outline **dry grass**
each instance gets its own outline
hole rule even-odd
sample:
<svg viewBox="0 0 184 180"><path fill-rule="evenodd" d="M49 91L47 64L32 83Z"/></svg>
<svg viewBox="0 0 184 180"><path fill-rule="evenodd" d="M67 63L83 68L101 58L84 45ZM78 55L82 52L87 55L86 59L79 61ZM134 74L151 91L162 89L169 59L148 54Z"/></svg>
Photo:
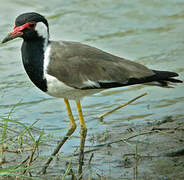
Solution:
<svg viewBox="0 0 184 180"><path fill-rule="evenodd" d="M154 123L151 125L139 128L135 127L130 131L122 132L122 134L114 134L108 131L102 133L103 138L96 136L104 141L100 141L100 144L94 146L85 151L85 163L82 176L89 180L96 179L106 180L107 179L117 179L118 175L113 172L113 166L116 166L110 161L108 162L109 172L104 172L94 163L98 163L99 154L104 160L108 156L103 153L109 148L111 148L109 153L113 152L115 147L118 146L118 149L113 156L117 156L117 161L121 167L122 172L128 169L131 176L127 177L125 174L123 179L132 179L136 180L141 179L146 179L147 173L144 177L144 168L148 169L148 164L152 164L152 166L156 168L155 171L165 176L170 173L171 179L177 175L179 180L184 175L181 170L184 165L181 161L184 154L184 149L182 148L183 142L183 130L184 132L183 120L176 121L170 118ZM36 122L30 125L26 125L12 119L12 114L16 107L13 107L7 117L0 117L2 121L0 125L0 174L0 179L19 179L23 180L30 179L38 180L45 179L63 179L61 180L70 179L75 180L81 178L77 176L78 148L77 146L73 152L74 153L67 157L59 155L54 158L55 164L51 166L48 172L45 176L38 174L42 167L43 163L49 156L42 156L41 152L49 152L48 149L53 149L54 143L56 143L56 137L35 128ZM161 175L157 176L153 173L147 179L156 179ZM168 159L168 163L173 159L174 165L165 163L165 159ZM119 156L120 152L123 152L123 157ZM175 172L170 171L173 167ZM178 162L179 166L176 166L176 162ZM160 164L156 165L157 161ZM157 149L159 146L159 152Z"/></svg>

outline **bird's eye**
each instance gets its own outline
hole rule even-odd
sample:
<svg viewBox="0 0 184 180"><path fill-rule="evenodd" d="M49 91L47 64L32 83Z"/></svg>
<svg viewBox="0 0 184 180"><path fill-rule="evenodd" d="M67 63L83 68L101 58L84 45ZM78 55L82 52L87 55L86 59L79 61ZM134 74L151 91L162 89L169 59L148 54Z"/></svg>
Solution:
<svg viewBox="0 0 184 180"><path fill-rule="evenodd" d="M35 24L34 23L30 23L29 25L29 29L30 27L31 29L35 27Z"/></svg>

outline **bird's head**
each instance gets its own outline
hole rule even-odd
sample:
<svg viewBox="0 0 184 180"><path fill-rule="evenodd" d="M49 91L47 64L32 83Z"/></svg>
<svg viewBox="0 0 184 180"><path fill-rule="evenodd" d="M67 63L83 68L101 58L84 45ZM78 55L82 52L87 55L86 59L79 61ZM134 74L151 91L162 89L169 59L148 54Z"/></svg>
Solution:
<svg viewBox="0 0 184 180"><path fill-rule="evenodd" d="M36 40L40 38L49 40L49 28L47 20L41 15L37 13L33 12L29 12L31 13L25 13L20 15L16 18L15 23L13 30L14 31L10 33L3 39L2 43L12 40L18 37L20 37L24 39L26 41Z"/></svg>

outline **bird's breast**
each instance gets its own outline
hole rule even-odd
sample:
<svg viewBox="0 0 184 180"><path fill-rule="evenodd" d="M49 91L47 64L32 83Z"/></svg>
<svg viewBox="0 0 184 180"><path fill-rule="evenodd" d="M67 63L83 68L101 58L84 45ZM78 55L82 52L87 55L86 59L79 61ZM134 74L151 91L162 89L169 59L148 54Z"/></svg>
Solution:
<svg viewBox="0 0 184 180"><path fill-rule="evenodd" d="M72 100L79 100L83 98L84 96L88 96L99 92L103 89L91 89L85 90L77 89L73 87L71 87L60 81L54 77L48 74L45 74L47 85L47 89L46 93L50 95L55 97L64 98Z"/></svg>

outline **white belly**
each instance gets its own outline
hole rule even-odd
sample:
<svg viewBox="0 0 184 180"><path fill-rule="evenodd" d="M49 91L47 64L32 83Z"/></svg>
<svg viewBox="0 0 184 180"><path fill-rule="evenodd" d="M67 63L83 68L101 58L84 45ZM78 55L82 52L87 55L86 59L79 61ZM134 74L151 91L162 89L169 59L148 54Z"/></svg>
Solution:
<svg viewBox="0 0 184 180"><path fill-rule="evenodd" d="M61 98L65 98L73 100L79 100L83 98L84 96L88 96L99 92L103 90L104 89L94 89L82 90L73 88L68 86L54 77L50 75L46 74L45 73L45 77L47 82L47 91L46 93L52 96Z"/></svg>

